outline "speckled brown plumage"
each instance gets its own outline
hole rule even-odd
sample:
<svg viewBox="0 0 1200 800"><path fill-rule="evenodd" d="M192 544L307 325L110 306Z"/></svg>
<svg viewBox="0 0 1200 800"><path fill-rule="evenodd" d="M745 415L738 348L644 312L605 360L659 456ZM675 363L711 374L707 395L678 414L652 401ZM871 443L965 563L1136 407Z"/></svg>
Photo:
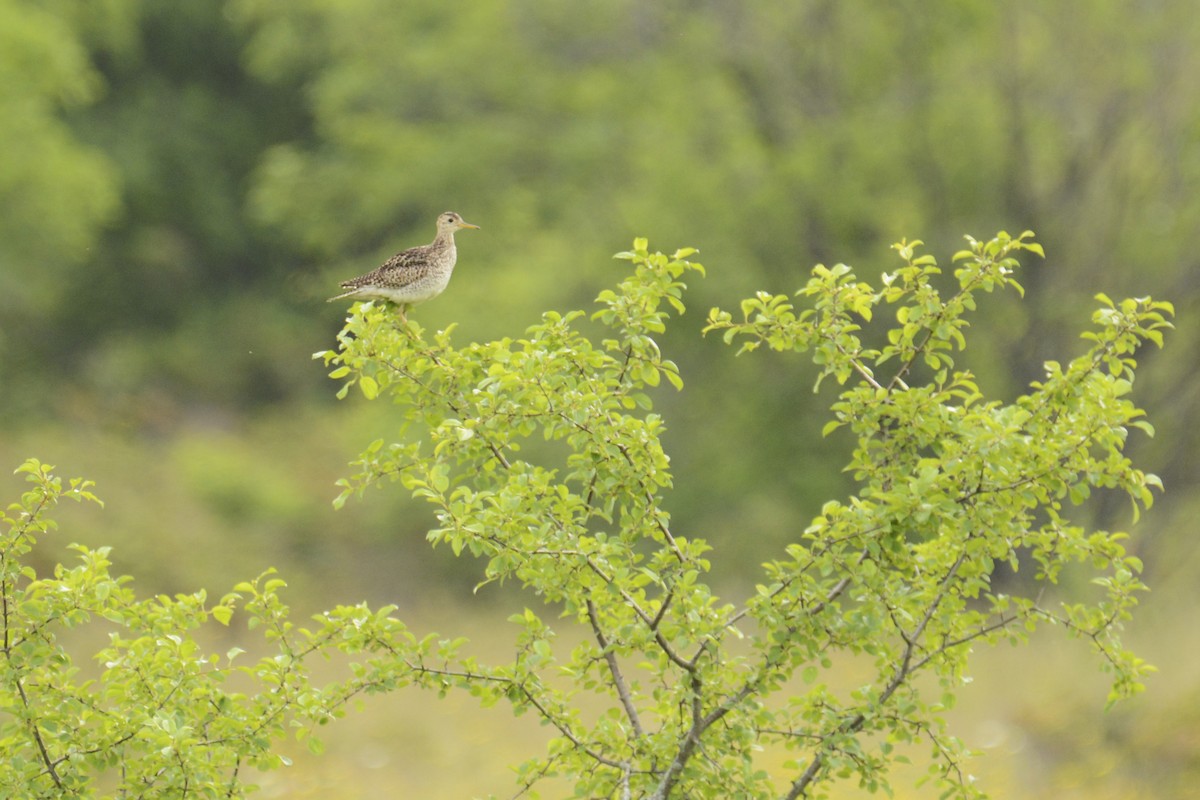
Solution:
<svg viewBox="0 0 1200 800"><path fill-rule="evenodd" d="M396 254L374 271L341 283L341 288L348 290L330 299L329 303L349 296L355 300L383 299L398 305L401 317L405 316L407 307L436 297L446 288L454 268L457 254L454 239L454 232L461 229L475 229L479 227L466 222L455 212L444 212L437 219L437 235L431 244L414 247Z"/></svg>

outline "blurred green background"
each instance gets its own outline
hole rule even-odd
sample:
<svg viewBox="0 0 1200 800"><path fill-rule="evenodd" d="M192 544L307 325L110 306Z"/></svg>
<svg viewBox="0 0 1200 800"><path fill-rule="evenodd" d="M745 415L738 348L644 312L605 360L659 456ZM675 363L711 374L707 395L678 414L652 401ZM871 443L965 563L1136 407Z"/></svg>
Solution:
<svg viewBox="0 0 1200 800"><path fill-rule="evenodd" d="M0 465L33 456L96 480L107 509L65 509L64 532L40 556L51 565L68 541L115 545L115 564L145 592L223 591L273 565L284 573L299 612L362 600L398 603L415 628L470 632L481 652L505 652L503 590L473 596L476 566L424 545L430 514L396 487L332 512L333 483L367 442L395 431L397 415L383 404L333 401L334 386L310 354L331 347L346 307L323 302L342 280L372 269L394 251L432 239L436 213L452 208L483 229L459 235L459 268L447 293L414 313L428 329L458 323L458 341L518 335L545 309L583 307L623 273L610 256L644 234L656 249L697 246L709 277L692 285L689 313L663 338L688 387L658 395L677 483L671 502L676 530L714 543L717 584L739 595L825 500L853 490L840 471L848 441L818 436L834 386L812 394L812 372L797 356L741 357L699 333L707 309L761 290L794 292L815 262L848 262L869 282L896 265L888 244L917 237L945 264L966 235L1035 229L1048 255L1021 272L1028 295L988 298L964 361L993 395L1009 399L1040 374L1042 361L1076 355L1098 291L1173 300L1180 315L1165 351L1144 353L1136 395L1160 433L1153 441L1136 433L1129 453L1168 487L1132 540L1152 587L1130 639L1161 671L1143 698L1103 714L1104 681L1083 645L1038 639L1028 650L979 654L977 684L964 697L960 735L989 754L976 766L997 797L1183 797L1200 775L1200 643L1193 618L1200 591L1195 519L1200 515L1200 323L1200 16L1191 0L836 2L736 3L707 0L446 3L369 0L0 0ZM541 748L544 735L531 721L407 693L380 701L328 733L329 753L264 779L266 797L462 797L510 790L506 766ZM1078 516L1092 525L1122 529L1132 522L1124 500L1097 496Z"/></svg>

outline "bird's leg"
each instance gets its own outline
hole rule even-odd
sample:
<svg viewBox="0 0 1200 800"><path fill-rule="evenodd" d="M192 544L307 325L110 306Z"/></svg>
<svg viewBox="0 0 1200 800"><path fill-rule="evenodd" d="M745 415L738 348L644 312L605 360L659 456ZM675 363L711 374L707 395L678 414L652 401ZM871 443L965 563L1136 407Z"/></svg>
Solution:
<svg viewBox="0 0 1200 800"><path fill-rule="evenodd" d="M407 304L401 303L397 305L398 312L401 319L404 324L407 324L407 320L406 313Z"/></svg>

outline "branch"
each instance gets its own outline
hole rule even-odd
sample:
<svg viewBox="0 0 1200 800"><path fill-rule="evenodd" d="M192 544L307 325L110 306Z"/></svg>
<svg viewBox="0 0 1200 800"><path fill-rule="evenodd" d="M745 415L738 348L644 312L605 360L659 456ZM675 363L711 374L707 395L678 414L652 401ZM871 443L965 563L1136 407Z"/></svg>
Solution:
<svg viewBox="0 0 1200 800"><path fill-rule="evenodd" d="M818 772L825 762L824 752L819 752L814 757L805 771L793 784L789 791L785 796L785 800L796 800L796 798L807 796L807 787L815 778Z"/></svg>
<svg viewBox="0 0 1200 800"><path fill-rule="evenodd" d="M832 338L827 337L827 340L832 342L839 353L849 360L851 365L869 385L878 390L886 388L878 382L869 368L862 364L858 357L849 353L842 345ZM900 382L902 388L908 388L901 380ZM893 380L893 384L900 378L897 375ZM893 388L890 383L886 390Z"/></svg>
<svg viewBox="0 0 1200 800"><path fill-rule="evenodd" d="M36 721L33 716L29 701L22 682L18 676L14 681L23 706L29 714L27 724L38 748L40 757L50 777L57 788L61 791L65 788L55 767L56 762L50 756Z"/></svg>
<svg viewBox="0 0 1200 800"><path fill-rule="evenodd" d="M920 639L944 598L951 582L966 559L965 547L940 583L938 590L914 631L909 634L900 629L900 634L906 643L900 660L896 667L892 677L873 705L877 707L885 704L912 673L929 661L929 656L914 664L912 658ZM816 753L803 774L794 782L784 800L793 800L807 796L807 790L825 763L827 750L822 750ZM860 731L867 719L866 713L861 711L838 727L837 732L843 735Z"/></svg>
<svg viewBox="0 0 1200 800"><path fill-rule="evenodd" d="M893 376L887 387L889 391L898 386L904 389L908 388L906 383L903 380L903 376L908 373L911 367L919 356L923 353L932 335L932 327L927 327L925 331L925 336L919 345L916 346L912 355L898 370ZM930 326L934 325L941 320L942 315L940 312L934 319Z"/></svg>
<svg viewBox="0 0 1200 800"><path fill-rule="evenodd" d="M552 726L576 748L600 764L623 771L628 770L629 764L611 759L598 752L577 736L567 723L551 712L524 683L513 678L478 672L429 667L419 662L415 664L405 658L403 662L413 673L443 678L450 678L460 681L467 681L495 683L515 688L530 705L537 711L541 718Z"/></svg>
<svg viewBox="0 0 1200 800"><path fill-rule="evenodd" d="M810 615L818 613L840 596L850 584L850 576L846 576L833 587L823 600L807 611ZM793 570L791 576L781 581L780 585L763 597L766 601L772 601L786 590L797 578L796 573L802 573L810 568L815 562L815 558L810 558L808 563ZM732 615L725 623L725 627L731 627L751 613L752 607L747 605ZM845 541L872 533L878 530L883 526L876 526L869 529L851 534L845 537L840 537L838 541ZM856 564L861 564L868 554L868 550L865 545L860 551L858 560Z"/></svg>
<svg viewBox="0 0 1200 800"><path fill-rule="evenodd" d="M58 762L51 758L37 723L22 681L19 668L13 663L10 629L9 593L12 586L6 579L0 587L0 597L3 603L3 618L4 632L3 653L13 673L13 684L17 690L26 713L26 724L35 743L47 773L60 791L64 788L55 766Z"/></svg>
<svg viewBox="0 0 1200 800"><path fill-rule="evenodd" d="M692 698L691 707L692 723L685 734L677 752L661 779L659 785L651 796L651 800L667 800L685 766L695 752L703 733L711 723L702 714L702 684L697 667L693 665L689 670Z"/></svg>
<svg viewBox="0 0 1200 800"><path fill-rule="evenodd" d="M940 309L931 321L924 326L925 335L921 342L915 348L911 356L896 372L888 384L887 389L890 390L898 386L902 389L909 388L903 379L917 359L925 350L938 323L946 318L946 310L949 305L972 292L978 284L982 283L985 271L981 269L978 275L969 283L963 286L948 300L941 304Z"/></svg>
<svg viewBox="0 0 1200 800"><path fill-rule="evenodd" d="M645 736L637 711L622 673L615 653L611 648L609 642L602 629L597 611L594 602L589 598L586 603L589 620L598 643L602 651L612 677L620 701L637 737Z"/></svg>
<svg viewBox="0 0 1200 800"><path fill-rule="evenodd" d="M678 772L689 757L696 744L688 745L693 735L697 744L702 733L729 713L748 697L757 691L767 672L775 667L769 657L743 685L706 716L695 721L672 767L679 761ZM852 582L852 574L848 574L833 586L822 600L806 611L808 616L818 614L843 594ZM801 780L792 786L794 791L799 784L801 791L809 783L824 760L819 753ZM654 797L665 800L664 785L668 792L677 775L672 778L670 768ZM689 666L683 667L695 676L695 663L704 652L703 646ZM856 563L860 564L868 557L869 550L864 545ZM730 626L747 613L748 609L733 616L725 627ZM776 597L792 581L788 580L771 595ZM789 798L798 798L798 794L789 794ZM857 724L861 726L865 716ZM687 748L686 758L683 748ZM888 693L894 692L894 686ZM796 626L789 626L790 631Z"/></svg>
<svg viewBox="0 0 1200 800"><path fill-rule="evenodd" d="M562 757L561 753L550 756L539 768L535 774L526 778L522 783L521 787L517 792L510 796L509 800L516 800L531 791L536 783L549 775L555 764Z"/></svg>
<svg viewBox="0 0 1200 800"><path fill-rule="evenodd" d="M690 671L694 668L695 658L689 661L678 654L658 629L658 623L659 617L651 618L635 599L629 594L627 590L606 573L591 557L587 555L586 560L587 566L611 587L616 589L626 604L642 621L654 635L656 642L670 661L686 671Z"/></svg>
<svg viewBox="0 0 1200 800"><path fill-rule="evenodd" d="M681 563L687 563L687 559L679 547L677 542L658 512L653 491L646 487L644 483L639 480L640 486L648 508L647 512L652 518L654 525L659 531L677 559ZM599 436L592 428L562 412L551 410L564 421L581 431L594 438L602 439L604 443L617 448L628 466L635 467L634 461L625 443ZM602 409L594 414L596 419L607 418L608 412ZM588 501L589 505L592 498L592 493L589 486ZM592 483L594 483L597 472L593 476Z"/></svg>
<svg viewBox="0 0 1200 800"><path fill-rule="evenodd" d="M1022 619L1024 615L1014 615L1007 617L1002 617L994 622L984 626L972 633L953 640L943 642L943 644L915 663L912 668L914 672L922 668L934 658L954 648L988 635L993 632L1004 628Z"/></svg>
<svg viewBox="0 0 1200 800"><path fill-rule="evenodd" d="M384 364L399 374L412 381L434 397L440 398L455 415L463 418L465 407L446 395L436 392L405 368L393 362L385 360L379 356L375 356ZM502 450L477 430L476 434L486 445L496 459L506 470L511 468L511 464L507 459ZM445 366L432 350L427 348L424 353L430 360L445 371L447 371Z"/></svg>

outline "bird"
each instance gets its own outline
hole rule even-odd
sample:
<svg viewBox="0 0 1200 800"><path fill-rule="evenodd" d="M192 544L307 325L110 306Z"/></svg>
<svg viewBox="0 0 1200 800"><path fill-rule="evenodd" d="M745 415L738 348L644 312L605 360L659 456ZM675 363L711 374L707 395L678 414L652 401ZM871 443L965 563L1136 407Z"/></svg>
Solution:
<svg viewBox="0 0 1200 800"><path fill-rule="evenodd" d="M379 267L367 274L340 283L346 291L327 300L331 302L348 297L358 300L382 299L398 305L401 319L407 322L406 311L409 306L429 300L441 294L447 286L456 263L457 254L453 234L460 229L478 229L479 226L466 222L456 212L446 211L437 217L437 235L431 243L414 247L395 254Z"/></svg>

